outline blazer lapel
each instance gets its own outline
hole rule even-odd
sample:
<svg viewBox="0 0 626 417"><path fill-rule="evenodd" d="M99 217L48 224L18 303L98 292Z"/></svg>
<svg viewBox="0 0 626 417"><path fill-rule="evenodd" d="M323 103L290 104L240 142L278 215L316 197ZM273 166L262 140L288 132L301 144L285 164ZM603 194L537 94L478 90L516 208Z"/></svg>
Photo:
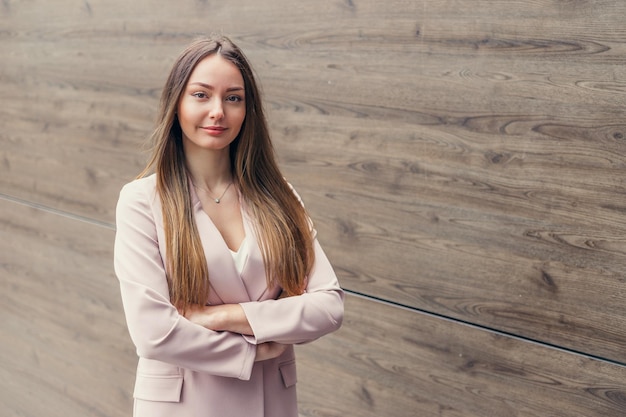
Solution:
<svg viewBox="0 0 626 417"><path fill-rule="evenodd" d="M247 260L241 274L241 278L246 288L250 301L258 301L262 299L268 298L268 294L278 292L276 291L268 291L266 274L262 254L255 230L253 220L249 217L247 209L242 199L240 199L241 203L244 226L249 251Z"/></svg>
<svg viewBox="0 0 626 417"><path fill-rule="evenodd" d="M200 201L192 186L190 189L196 223L203 247L208 268L210 287L208 304L237 303L250 301L245 287L236 269L232 255L221 234L210 218L203 209Z"/></svg>
<svg viewBox="0 0 626 417"><path fill-rule="evenodd" d="M210 285L209 304L238 303L277 297L280 292L279 288L268 289L263 259L258 239L255 231L254 220L250 218L243 196L239 195L240 206L245 234L245 244L248 250L248 254L241 274L238 273L233 257L221 234L208 215L204 211L193 186L190 186L192 201L197 227L199 232L208 266Z"/></svg>

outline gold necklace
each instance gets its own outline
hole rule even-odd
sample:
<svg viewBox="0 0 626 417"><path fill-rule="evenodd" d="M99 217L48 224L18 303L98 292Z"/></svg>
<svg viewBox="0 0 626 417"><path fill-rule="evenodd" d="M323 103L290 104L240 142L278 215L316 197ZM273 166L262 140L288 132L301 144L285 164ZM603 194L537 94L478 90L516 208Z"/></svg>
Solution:
<svg viewBox="0 0 626 417"><path fill-rule="evenodd" d="M228 190L232 184L232 180L225 189L221 196L219 198L215 198L211 196L211 192L208 190L204 188L198 186L194 183L192 182L195 188L205 191L209 196L215 203L219 204L222 199L225 195Z"/></svg>

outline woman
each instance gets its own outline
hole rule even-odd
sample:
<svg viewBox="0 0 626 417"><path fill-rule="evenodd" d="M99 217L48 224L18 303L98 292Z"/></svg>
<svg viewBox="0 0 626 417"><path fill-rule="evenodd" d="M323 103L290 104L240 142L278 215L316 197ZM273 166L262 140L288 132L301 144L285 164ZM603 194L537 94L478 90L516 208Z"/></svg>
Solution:
<svg viewBox="0 0 626 417"><path fill-rule="evenodd" d="M318 243L313 227L297 194L283 178L276 163L258 91L250 65L240 50L228 38L201 39L191 44L176 61L163 90L157 127L153 135L153 154L144 172L121 190L116 212L115 269L119 282L129 332L139 357L134 394L134 417L181 417L244 416L297 417L294 344L309 342L341 327L344 295L330 264Z"/></svg>

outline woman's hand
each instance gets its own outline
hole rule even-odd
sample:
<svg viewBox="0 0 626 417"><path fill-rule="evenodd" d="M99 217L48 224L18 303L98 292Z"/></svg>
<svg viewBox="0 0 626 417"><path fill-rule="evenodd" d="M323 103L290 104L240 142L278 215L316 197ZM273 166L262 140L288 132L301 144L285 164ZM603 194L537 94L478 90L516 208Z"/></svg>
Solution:
<svg viewBox="0 0 626 417"><path fill-rule="evenodd" d="M190 321L213 331L227 331L247 335L254 335L243 309L239 304L222 304L224 305L206 306L194 305L187 308L184 316ZM256 346L256 355L255 362L269 360L278 357L284 353L288 345L272 342L266 342Z"/></svg>
<svg viewBox="0 0 626 417"><path fill-rule="evenodd" d="M222 304L224 305L206 306L195 305L187 308L184 316L192 322L214 331L227 331L247 335L254 335L243 309L239 304Z"/></svg>
<svg viewBox="0 0 626 417"><path fill-rule="evenodd" d="M287 345L282 344L274 342L268 342L257 345L257 348L255 362L258 362L266 360L273 359L281 355L286 351Z"/></svg>

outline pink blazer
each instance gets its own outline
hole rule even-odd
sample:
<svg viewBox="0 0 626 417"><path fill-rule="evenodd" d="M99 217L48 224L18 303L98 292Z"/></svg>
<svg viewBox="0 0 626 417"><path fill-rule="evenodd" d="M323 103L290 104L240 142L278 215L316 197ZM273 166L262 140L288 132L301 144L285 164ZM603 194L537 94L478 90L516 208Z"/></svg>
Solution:
<svg viewBox="0 0 626 417"><path fill-rule="evenodd" d="M211 286L208 303L240 303L256 336L250 337L228 332L215 332L192 323L182 316L170 302L164 266L166 257L161 206L156 191L156 177L152 175L125 185L120 193L116 214L117 231L115 240L114 263L119 283L129 333L139 356L134 393L134 417L203 417L246 416L297 417L295 357L293 347L274 360L255 362L256 344L272 341L288 344L306 343L338 329L343 319L343 294L331 265L315 238L315 261L304 295L276 300L281 288L267 288L264 267L258 243L253 230L253 222L242 203L242 211L250 252L241 274L237 272L233 258L221 235L202 208L195 191L191 188L195 218L207 260Z"/></svg>

